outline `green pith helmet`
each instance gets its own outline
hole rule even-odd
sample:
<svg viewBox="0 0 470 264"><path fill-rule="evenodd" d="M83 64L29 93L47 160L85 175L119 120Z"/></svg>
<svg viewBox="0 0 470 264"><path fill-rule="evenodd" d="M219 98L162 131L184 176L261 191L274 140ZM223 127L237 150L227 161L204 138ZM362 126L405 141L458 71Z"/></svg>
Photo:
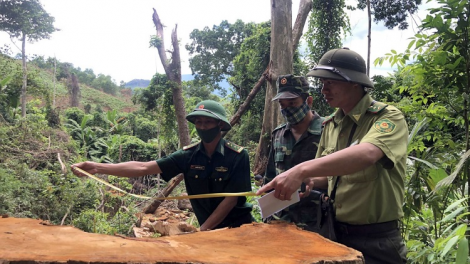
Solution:
<svg viewBox="0 0 470 264"><path fill-rule="evenodd" d="M282 99L289 99L296 98L304 94L308 95L309 84L305 77L299 76L295 76L290 74L288 75L280 75L277 80L276 84L278 91L277 95L271 101Z"/></svg>
<svg viewBox="0 0 470 264"><path fill-rule="evenodd" d="M360 84L364 86L373 88L374 86L372 82L366 73L366 64L363 58L357 53L346 48L334 49L329 51L324 54L315 68L307 74L307 76L351 82Z"/></svg>
<svg viewBox="0 0 470 264"><path fill-rule="evenodd" d="M222 121L224 125L221 130L223 131L227 131L231 129L231 126L227 119L225 110L223 106L219 103L215 101L211 100L206 100L197 104L194 110L185 117L190 122L194 124L197 116L201 116L210 117Z"/></svg>

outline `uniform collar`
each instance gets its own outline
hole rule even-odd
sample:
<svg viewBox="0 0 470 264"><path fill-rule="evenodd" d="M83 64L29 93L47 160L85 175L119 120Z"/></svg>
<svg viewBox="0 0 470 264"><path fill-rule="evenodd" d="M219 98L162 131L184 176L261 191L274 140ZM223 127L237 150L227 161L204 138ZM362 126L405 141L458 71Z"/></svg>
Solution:
<svg viewBox="0 0 470 264"><path fill-rule="evenodd" d="M373 100L368 92L362 98L356 105L347 115L348 116L358 125L359 121L366 112ZM333 120L336 124L338 120L339 120L343 119L345 115L344 116L344 112L340 109L337 109L337 110L334 115Z"/></svg>
<svg viewBox="0 0 470 264"><path fill-rule="evenodd" d="M225 152L224 146L225 144L225 139L221 138L218 143L216 147L214 152L217 152L220 153L223 157ZM200 151L204 153L206 153L202 140L197 147L196 150L196 151Z"/></svg>
<svg viewBox="0 0 470 264"><path fill-rule="evenodd" d="M322 130L322 118L314 111L312 111L313 115L314 115L311 121L307 130L308 133L316 135L320 135Z"/></svg>

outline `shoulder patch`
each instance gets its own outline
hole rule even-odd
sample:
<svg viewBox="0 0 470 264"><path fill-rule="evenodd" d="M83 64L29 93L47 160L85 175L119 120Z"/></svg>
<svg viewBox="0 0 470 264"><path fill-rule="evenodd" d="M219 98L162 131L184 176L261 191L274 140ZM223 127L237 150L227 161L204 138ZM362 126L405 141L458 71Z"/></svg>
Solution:
<svg viewBox="0 0 470 264"><path fill-rule="evenodd" d="M373 126L377 132L385 134L390 133L394 131L397 125L388 119L382 119L377 121L376 121Z"/></svg>
<svg viewBox="0 0 470 264"><path fill-rule="evenodd" d="M242 153L241 152L244 148L240 146L235 144L235 143L228 141L226 141L225 144L225 146L234 151L238 153Z"/></svg>
<svg viewBox="0 0 470 264"><path fill-rule="evenodd" d="M385 109L388 105L380 102L376 102L370 106L368 106L370 107L366 110L371 113L376 114L380 112Z"/></svg>
<svg viewBox="0 0 470 264"><path fill-rule="evenodd" d="M327 117L324 117L324 121L323 119L322 125L324 125L329 122L332 121L333 117L334 117L334 113L329 116Z"/></svg>
<svg viewBox="0 0 470 264"><path fill-rule="evenodd" d="M196 141L198 142L195 142L189 145L183 147L183 150L186 150L194 147L200 144L201 141Z"/></svg>

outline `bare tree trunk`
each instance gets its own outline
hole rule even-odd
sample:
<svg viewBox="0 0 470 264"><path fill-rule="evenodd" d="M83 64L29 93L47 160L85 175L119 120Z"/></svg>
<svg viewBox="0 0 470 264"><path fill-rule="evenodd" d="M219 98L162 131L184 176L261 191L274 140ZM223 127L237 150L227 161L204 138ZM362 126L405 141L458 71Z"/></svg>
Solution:
<svg viewBox="0 0 470 264"><path fill-rule="evenodd" d="M23 76L23 80L21 94L21 101L22 117L24 118L26 115L26 98L27 92L26 94L27 86L27 67L25 51L26 38L26 34L23 33L22 40L22 56Z"/></svg>
<svg viewBox="0 0 470 264"><path fill-rule="evenodd" d="M293 52L297 51L298 44L302 35L304 26L308 17L308 15L312 9L313 5L312 0L301 0L300 5L299 3L299 8L295 23L292 31L293 39Z"/></svg>
<svg viewBox="0 0 470 264"><path fill-rule="evenodd" d="M69 82L69 86L71 98L70 97L71 103L71 107L78 107L79 105L80 90L77 78L75 74L73 72L70 76Z"/></svg>
<svg viewBox="0 0 470 264"><path fill-rule="evenodd" d="M300 38L302 35L303 28L308 17L308 15L312 8L312 2L309 0L301 0L297 17L294 26L292 36L293 34L293 50L294 52L297 48ZM261 87L265 82L268 78L269 71L270 69L268 64L268 68L261 74L261 76L258 81L252 89L242 105L241 104L237 111L230 120L230 124L233 126L238 123L244 113L248 110L249 106L256 95L260 91Z"/></svg>
<svg viewBox="0 0 470 264"><path fill-rule="evenodd" d="M53 109L55 108L55 104L56 90L56 57L54 57L54 67L53 84Z"/></svg>
<svg viewBox="0 0 470 264"><path fill-rule="evenodd" d="M282 122L279 107L272 102L272 98L277 94L276 82L278 75L293 73L293 52L294 42L292 36L292 0L271 0L271 35L270 68L268 76L269 81L266 89L265 106L262 129L258 146L256 153L254 168L253 170L255 174L264 174L268 153L268 149L271 131Z"/></svg>
<svg viewBox="0 0 470 264"><path fill-rule="evenodd" d="M160 59L166 74L172 85L173 95L173 99L178 126L178 130L180 142L180 147L187 145L190 143L188 124L185 118L186 114L182 92L181 79L181 68L180 55L177 34L177 25L172 33L172 41L173 51L170 51L171 55L171 60L167 59L164 41L164 35L163 26L156 10L153 8L154 12L152 18L153 22L156 27L156 36L160 39L160 43L157 47Z"/></svg>
<svg viewBox="0 0 470 264"><path fill-rule="evenodd" d="M367 63L367 68L366 72L369 77L370 69L370 62L371 44L371 11L370 0L367 0L368 19L368 46Z"/></svg>

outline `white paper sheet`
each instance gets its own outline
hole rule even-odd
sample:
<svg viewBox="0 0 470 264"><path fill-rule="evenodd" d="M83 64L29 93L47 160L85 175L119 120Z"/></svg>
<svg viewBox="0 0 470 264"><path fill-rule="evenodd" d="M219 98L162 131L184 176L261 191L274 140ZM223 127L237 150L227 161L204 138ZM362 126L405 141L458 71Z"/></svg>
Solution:
<svg viewBox="0 0 470 264"><path fill-rule="evenodd" d="M258 199L258 203L261 210L261 214L262 218L266 218L272 215L277 212L278 212L287 207L300 201L299 193L297 191L292 194L291 199L292 200L280 200L274 197L274 191L271 192L263 196Z"/></svg>

